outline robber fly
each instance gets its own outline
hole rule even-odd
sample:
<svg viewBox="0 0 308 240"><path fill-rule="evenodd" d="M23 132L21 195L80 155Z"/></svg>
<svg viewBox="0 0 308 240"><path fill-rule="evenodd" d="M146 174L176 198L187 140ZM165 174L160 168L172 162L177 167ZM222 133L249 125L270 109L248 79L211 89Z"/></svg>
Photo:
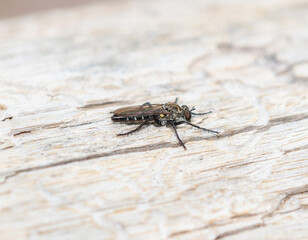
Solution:
<svg viewBox="0 0 308 240"><path fill-rule="evenodd" d="M185 105L179 106L176 98L176 102L170 102L163 104L152 104L148 102L144 103L143 105L127 107L117 109L113 112L113 116L110 118L114 121L120 121L128 123L133 122L139 122L140 124L137 128L131 131L125 133L117 134L117 136L122 136L130 134L139 130L145 125L149 123L155 123L158 125L162 126L164 125L172 127L178 140L186 151L186 147L180 138L177 131L176 126L182 124L188 124L192 126L207 132L218 134L219 132L204 128L198 126L191 123L191 115L206 115L212 112L198 113L194 113L195 108L190 109Z"/></svg>

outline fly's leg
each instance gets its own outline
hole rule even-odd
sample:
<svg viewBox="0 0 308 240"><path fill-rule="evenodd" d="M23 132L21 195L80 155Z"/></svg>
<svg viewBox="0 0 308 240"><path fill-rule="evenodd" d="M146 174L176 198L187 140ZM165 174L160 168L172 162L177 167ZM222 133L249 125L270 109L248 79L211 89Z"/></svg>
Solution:
<svg viewBox="0 0 308 240"><path fill-rule="evenodd" d="M212 111L208 111L210 112L201 113L197 113L191 112L192 115L206 115L212 113ZM194 110L194 109L193 108L193 110ZM191 109L191 111L192 111L192 110Z"/></svg>
<svg viewBox="0 0 308 240"><path fill-rule="evenodd" d="M160 120L157 116L154 116L153 119L156 124L160 126L162 126L166 124L165 121Z"/></svg>
<svg viewBox="0 0 308 240"><path fill-rule="evenodd" d="M125 133L117 134L117 136L122 136L130 134L139 130L146 124L148 123L148 120L147 120L142 123L135 129L131 131Z"/></svg>
<svg viewBox="0 0 308 240"><path fill-rule="evenodd" d="M204 128L198 126L191 123L187 121L179 121L181 122L176 122L175 125L179 125L185 123L197 128L202 130L205 131L216 134L219 134L219 132Z"/></svg>
<svg viewBox="0 0 308 240"><path fill-rule="evenodd" d="M191 114L194 115L206 115L212 113L212 111L207 112L203 113L195 113L192 111L196 110L195 107L192 107L192 109L190 111Z"/></svg>
<svg viewBox="0 0 308 240"><path fill-rule="evenodd" d="M174 103L177 103L178 102L178 98L177 96Z"/></svg>
<svg viewBox="0 0 308 240"><path fill-rule="evenodd" d="M147 106L151 107L153 105L149 102L145 102L147 103L142 104L142 106Z"/></svg>
<svg viewBox="0 0 308 240"><path fill-rule="evenodd" d="M184 144L180 138L177 131L175 124L173 121L170 121L169 123L172 127L176 135L176 136L180 143L183 147L186 151L186 148Z"/></svg>

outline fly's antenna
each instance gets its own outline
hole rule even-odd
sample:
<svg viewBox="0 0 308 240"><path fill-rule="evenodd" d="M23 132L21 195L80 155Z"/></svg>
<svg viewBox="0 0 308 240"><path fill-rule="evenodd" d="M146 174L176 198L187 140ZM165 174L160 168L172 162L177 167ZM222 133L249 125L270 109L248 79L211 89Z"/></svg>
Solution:
<svg viewBox="0 0 308 240"><path fill-rule="evenodd" d="M178 98L177 96L174 103L177 103L178 102Z"/></svg>

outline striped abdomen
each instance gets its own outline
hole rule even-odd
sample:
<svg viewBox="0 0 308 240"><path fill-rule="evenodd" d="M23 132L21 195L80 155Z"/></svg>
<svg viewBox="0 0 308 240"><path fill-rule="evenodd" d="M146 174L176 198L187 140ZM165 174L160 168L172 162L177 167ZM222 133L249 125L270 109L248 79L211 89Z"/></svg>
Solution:
<svg viewBox="0 0 308 240"><path fill-rule="evenodd" d="M111 118L112 120L117 121L137 121L148 120L152 120L156 117L154 116L158 116L161 114L165 114L165 110L163 109L161 104L152 104L148 105L144 105L127 107L126 107L114 110L114 114Z"/></svg>
<svg viewBox="0 0 308 240"><path fill-rule="evenodd" d="M134 121L149 120L153 119L153 116L117 116L115 115L110 118L114 121Z"/></svg>

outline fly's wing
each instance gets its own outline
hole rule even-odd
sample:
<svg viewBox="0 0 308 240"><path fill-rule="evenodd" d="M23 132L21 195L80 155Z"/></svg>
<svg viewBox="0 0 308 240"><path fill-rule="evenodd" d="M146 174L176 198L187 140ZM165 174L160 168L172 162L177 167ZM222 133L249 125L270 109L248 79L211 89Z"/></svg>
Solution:
<svg viewBox="0 0 308 240"><path fill-rule="evenodd" d="M150 106L146 105L134 106L121 108L114 111L114 116L117 117L130 117L147 116L151 116L155 115L164 114L165 112L161 104L153 104Z"/></svg>

